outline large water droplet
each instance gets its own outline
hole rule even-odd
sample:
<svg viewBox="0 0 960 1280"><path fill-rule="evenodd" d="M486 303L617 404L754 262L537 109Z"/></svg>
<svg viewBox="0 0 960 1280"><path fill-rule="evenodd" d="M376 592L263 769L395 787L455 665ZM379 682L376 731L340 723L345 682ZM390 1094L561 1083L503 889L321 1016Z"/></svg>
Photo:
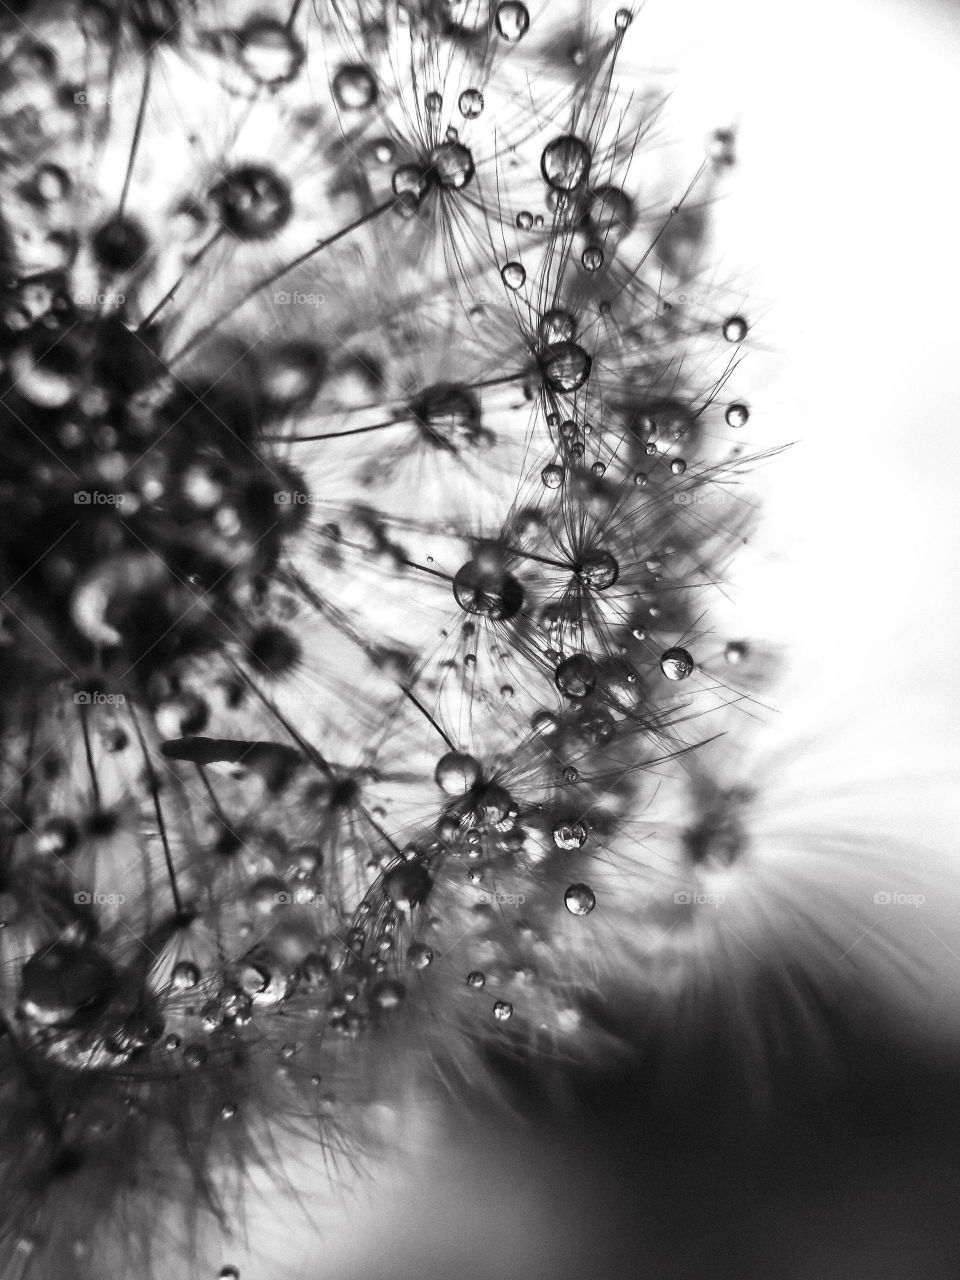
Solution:
<svg viewBox="0 0 960 1280"><path fill-rule="evenodd" d="M576 322L574 316L567 310L560 308L551 308L543 314L538 327L539 336L542 343L551 346L572 341L576 334Z"/></svg>
<svg viewBox="0 0 960 1280"><path fill-rule="evenodd" d="M582 822L565 822L555 825L552 833L556 847L565 851L572 851L582 848L587 839L587 830Z"/></svg>
<svg viewBox="0 0 960 1280"><path fill-rule="evenodd" d="M271 237L286 225L291 215L293 206L289 184L274 171L262 165L248 164L230 169L210 191L210 196L217 208L221 223L228 232L240 240L256 240Z"/></svg>
<svg viewBox="0 0 960 1280"><path fill-rule="evenodd" d="M371 999L377 1008L386 1011L393 1011L401 1005L406 995L406 988L400 981L388 979L376 985L371 992Z"/></svg>
<svg viewBox="0 0 960 1280"><path fill-rule="evenodd" d="M579 345L573 342L560 342L545 348L541 356L541 366L545 383L552 390L559 393L568 394L574 392L583 386L590 374L593 360Z"/></svg>
<svg viewBox="0 0 960 1280"><path fill-rule="evenodd" d="M615 239L630 232L635 224L636 214L632 199L620 188L612 186L603 186L590 193L589 218L595 230L603 237L611 236Z"/></svg>
<svg viewBox="0 0 960 1280"><path fill-rule="evenodd" d="M484 616L494 620L508 620L516 616L523 607L524 597L523 588L517 579L504 568L499 556L492 552L481 554L461 567L453 580L453 593L457 602L466 612Z"/></svg>
<svg viewBox="0 0 960 1280"><path fill-rule="evenodd" d="M199 967L191 961L180 961L174 967L171 973L171 986L178 991L188 990L196 986L200 982L201 974Z"/></svg>
<svg viewBox="0 0 960 1280"><path fill-rule="evenodd" d="M419 943L413 943L408 950L408 959L411 966L419 970L422 970L430 966L434 958L433 950L429 946Z"/></svg>
<svg viewBox="0 0 960 1280"><path fill-rule="evenodd" d="M745 426L749 418L749 409L746 404L738 402L730 405L726 411L725 416L726 423L733 428L739 428Z"/></svg>
<svg viewBox="0 0 960 1280"><path fill-rule="evenodd" d="M723 325L723 336L728 342L737 343L742 342L748 331L748 325L746 320L741 316L737 315L727 319Z"/></svg>
<svg viewBox="0 0 960 1280"><path fill-rule="evenodd" d="M294 79L299 71L305 56L303 47L286 25L275 19L267 17L258 17L250 20L239 33L238 56L240 63L252 78L262 85L278 85Z"/></svg>
<svg viewBox="0 0 960 1280"><path fill-rule="evenodd" d="M458 141L447 141L430 152L428 160L427 176L432 177L441 188L459 190L469 184L473 177L475 170L473 157L470 149Z"/></svg>
<svg viewBox="0 0 960 1280"><path fill-rule="evenodd" d="M619 564L612 554L602 549L585 554L577 568L577 576L582 584L597 591L605 590L616 583L619 576Z"/></svg>
<svg viewBox="0 0 960 1280"><path fill-rule="evenodd" d="M669 649L662 654L660 662L661 669L666 678L672 681L678 681L688 678L696 666L690 652L680 646Z"/></svg>
<svg viewBox="0 0 960 1280"><path fill-rule="evenodd" d="M373 105L377 97L377 87L372 72L365 64L357 63L340 66L333 79L332 86L334 98L339 108L343 110L360 110L368 108Z"/></svg>
<svg viewBox="0 0 960 1280"><path fill-rule="evenodd" d="M384 875L383 886L386 893L398 910L406 912L420 905L427 897L432 887L432 879L428 871L419 861L406 861L392 868Z"/></svg>
<svg viewBox="0 0 960 1280"><path fill-rule="evenodd" d="M105 1005L117 991L117 974L110 960L94 947L56 942L29 958L21 973L19 1013L39 1025L54 1026L94 1012Z"/></svg>
<svg viewBox="0 0 960 1280"><path fill-rule="evenodd" d="M554 672L555 683L560 692L573 699L581 699L587 697L594 689L597 677L595 664L587 654L579 653L570 656L559 663Z"/></svg>
<svg viewBox="0 0 960 1280"><path fill-rule="evenodd" d="M462 796L471 790L479 781L481 774L480 764L475 758L465 753L451 751L443 755L436 766L435 777L437 784L445 794L453 796Z"/></svg>
<svg viewBox="0 0 960 1280"><path fill-rule="evenodd" d="M459 112L467 119L474 119L479 117L482 113L484 105L484 98L482 93L479 89L469 88L461 92L458 101Z"/></svg>
<svg viewBox="0 0 960 1280"><path fill-rule="evenodd" d="M577 883L569 886L564 895L564 902L567 909L571 914L578 916L585 916L593 910L596 904L596 898L591 888L583 883Z"/></svg>
<svg viewBox="0 0 960 1280"><path fill-rule="evenodd" d="M493 1012L496 1019L500 1021L506 1021L510 1019L513 1013L513 1004L503 1000L499 1000L494 1003Z"/></svg>
<svg viewBox="0 0 960 1280"><path fill-rule="evenodd" d="M112 217L102 224L91 237L91 248L98 265L108 272L116 274L128 271L137 266L146 254L149 244L146 233L137 221L128 217Z"/></svg>
<svg viewBox="0 0 960 1280"><path fill-rule="evenodd" d="M501 277L505 285L510 289L514 291L519 290L524 284L526 280L526 273L524 268L520 263L511 261L506 264L501 271Z"/></svg>
<svg viewBox="0 0 960 1280"><path fill-rule="evenodd" d="M526 34L530 24L530 15L525 5L517 0L505 0L497 6L495 19L496 29L500 37L511 43L516 43Z"/></svg>
<svg viewBox="0 0 960 1280"><path fill-rule="evenodd" d="M591 162L590 150L583 141L571 135L562 135L549 143L544 149L541 159L541 171L545 180L552 189L558 192L567 193L577 190L586 180Z"/></svg>
<svg viewBox="0 0 960 1280"><path fill-rule="evenodd" d="M475 445L482 437L480 401L469 388L458 384L440 383L424 389L410 405L411 415L432 443L455 448L459 445Z"/></svg>

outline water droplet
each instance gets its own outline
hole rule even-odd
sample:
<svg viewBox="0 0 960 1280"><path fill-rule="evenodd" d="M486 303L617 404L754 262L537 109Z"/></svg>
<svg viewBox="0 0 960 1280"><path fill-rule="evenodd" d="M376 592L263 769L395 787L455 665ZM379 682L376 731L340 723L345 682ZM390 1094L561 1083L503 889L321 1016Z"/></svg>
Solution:
<svg viewBox="0 0 960 1280"><path fill-rule="evenodd" d="M140 224L133 219L125 217L115 217L107 220L96 230L91 238L91 248L98 265L110 273L117 274L128 271L138 264L146 253L149 245L148 237Z"/></svg>
<svg viewBox="0 0 960 1280"><path fill-rule="evenodd" d="M737 665L742 662L747 655L748 651L748 647L746 643L741 641L735 641L727 644L724 651L725 660L732 665Z"/></svg>
<svg viewBox="0 0 960 1280"><path fill-rule="evenodd" d="M468 973L466 981L469 986L476 989L484 988L486 978L482 971L476 970Z"/></svg>
<svg viewBox="0 0 960 1280"><path fill-rule="evenodd" d="M513 1013L513 1005L507 1001L499 1000L494 1003L493 1009L494 1017L500 1021L506 1021L510 1019Z"/></svg>
<svg viewBox="0 0 960 1280"><path fill-rule="evenodd" d="M305 56L304 48L286 25L275 19L267 17L259 17L250 20L239 33L238 60L253 79L262 85L277 85L291 81L297 76Z"/></svg>
<svg viewBox="0 0 960 1280"><path fill-rule="evenodd" d="M228 1264L220 1268L218 1280L240 1280L240 1271L236 1266Z"/></svg>
<svg viewBox="0 0 960 1280"><path fill-rule="evenodd" d="M730 405L726 411L725 416L726 423L731 427L736 428L743 427L748 422L750 416L748 406L739 402Z"/></svg>
<svg viewBox="0 0 960 1280"><path fill-rule="evenodd" d="M407 912L420 905L427 897L432 887L432 879L426 868L418 861L408 861L390 869L383 877L383 888L397 909L403 912Z"/></svg>
<svg viewBox="0 0 960 1280"><path fill-rule="evenodd" d="M69 177L63 169L53 164L47 164L39 166L33 175L32 189L36 196L46 203L53 203L64 199L69 193L72 185Z"/></svg>
<svg viewBox="0 0 960 1280"><path fill-rule="evenodd" d="M596 550L585 555L577 568L578 579L584 585L598 591L604 590L615 584L619 576L619 564L612 554L603 550Z"/></svg>
<svg viewBox="0 0 960 1280"><path fill-rule="evenodd" d="M686 469L686 463L684 459L680 458L675 458L671 463L670 469L673 475L681 475L685 473Z"/></svg>
<svg viewBox="0 0 960 1280"><path fill-rule="evenodd" d="M521 210L516 217L516 225L519 230L530 230L534 224L533 216L528 210Z"/></svg>
<svg viewBox="0 0 960 1280"><path fill-rule="evenodd" d="M706 148L708 157L718 166L728 166L735 163L735 135L731 130L721 129L714 132L709 140Z"/></svg>
<svg viewBox="0 0 960 1280"><path fill-rule="evenodd" d="M633 20L633 15L628 9L622 8L615 13L614 23L615 27L618 31L624 31L630 26Z"/></svg>
<svg viewBox="0 0 960 1280"><path fill-rule="evenodd" d="M333 96L338 107L342 110L359 110L368 108L373 105L377 97L377 85L372 73L365 64L356 63L342 66L337 70L332 82Z"/></svg>
<svg viewBox="0 0 960 1280"><path fill-rule="evenodd" d="M230 1120L237 1116L239 1109L236 1103L228 1102L222 1105L220 1111L220 1115L223 1120ZM224 1275L223 1270L220 1275Z"/></svg>
<svg viewBox="0 0 960 1280"><path fill-rule="evenodd" d="M742 342L748 331L748 325L746 321L742 316L737 315L727 319L723 325L723 336L728 342L737 343Z"/></svg>
<svg viewBox="0 0 960 1280"><path fill-rule="evenodd" d="M433 178L439 186L445 189L458 190L469 184L475 173L474 161L471 151L461 143L448 141L431 151L428 158L428 167L425 176Z"/></svg>
<svg viewBox="0 0 960 1280"><path fill-rule="evenodd" d="M583 141L571 135L562 135L549 143L544 149L541 159L541 172L545 180L552 189L559 192L568 193L577 190L586 180L591 162L591 155L589 149Z"/></svg>
<svg viewBox="0 0 960 1280"><path fill-rule="evenodd" d="M560 692L573 699L581 699L589 696L596 684L596 668L594 662L587 654L577 653L563 660L555 669L554 678L556 686Z"/></svg>
<svg viewBox="0 0 960 1280"><path fill-rule="evenodd" d="M274 171L264 166L249 164L232 168L210 191L210 198L217 207L219 218L224 228L238 240L257 240L271 237L286 225L292 213L293 205L289 184Z"/></svg>
<svg viewBox="0 0 960 1280"><path fill-rule="evenodd" d="M532 717L531 726L534 732L543 735L552 733L557 729L559 722L557 716L551 712L543 710L538 712Z"/></svg>
<svg viewBox="0 0 960 1280"><path fill-rule="evenodd" d="M530 22L530 15L525 5L517 0L505 0L497 6L495 19L496 29L500 37L511 43L515 43L521 40L529 28Z"/></svg>
<svg viewBox="0 0 960 1280"><path fill-rule="evenodd" d="M574 316L567 310L560 308L552 308L543 314L538 329L541 342L549 346L565 343L572 341L576 334L576 322Z"/></svg>
<svg viewBox="0 0 960 1280"><path fill-rule="evenodd" d="M604 260L603 250L597 246L589 246L582 252L581 259L582 264L586 270L592 273L597 271L603 266Z"/></svg>
<svg viewBox="0 0 960 1280"><path fill-rule="evenodd" d="M565 851L572 851L582 848L587 839L587 830L582 822L571 822L555 824L552 833L556 847Z"/></svg>
<svg viewBox="0 0 960 1280"><path fill-rule="evenodd" d="M438 762L435 773L435 779L438 785L445 794L453 796L463 796L476 785L481 775L481 768L478 761L470 755L459 752L447 752Z"/></svg>
<svg viewBox="0 0 960 1280"><path fill-rule="evenodd" d="M79 839L79 832L74 822L64 817L54 817L45 822L38 832L35 846L38 853L48 854L58 858L69 855L77 846Z"/></svg>
<svg viewBox="0 0 960 1280"><path fill-rule="evenodd" d="M634 474L633 480L636 487L643 487L647 485L649 481L649 477L647 473L639 471Z"/></svg>
<svg viewBox="0 0 960 1280"><path fill-rule="evenodd" d="M541 474L541 479L543 484L546 488L553 489L559 488L563 481L564 475L564 471L562 467L556 464L549 464L542 469Z"/></svg>
<svg viewBox="0 0 960 1280"><path fill-rule="evenodd" d="M514 291L519 290L524 284L526 280L526 273L524 267L518 262L510 261L501 269L501 277L505 285L510 289Z"/></svg>
<svg viewBox="0 0 960 1280"><path fill-rule="evenodd" d="M432 91L426 94L424 100L425 107L428 113L432 115L437 115L441 112L443 103L442 95L438 92Z"/></svg>
<svg viewBox="0 0 960 1280"><path fill-rule="evenodd" d="M516 616L523 607L524 597L523 588L517 579L504 568L501 558L494 551L482 553L461 567L453 580L453 594L460 607L469 613L484 616L494 620L509 620Z"/></svg>
<svg viewBox="0 0 960 1280"><path fill-rule="evenodd" d="M376 1007L385 1011L390 1011L399 1007L405 998L406 994L406 989L402 983L396 980L388 979L376 985L371 992L371 998Z"/></svg>
<svg viewBox="0 0 960 1280"><path fill-rule="evenodd" d="M596 904L596 898L591 888L583 883L569 885L564 896L564 902L567 910L572 914L578 916L585 916L593 910Z"/></svg>
<svg viewBox="0 0 960 1280"><path fill-rule="evenodd" d="M434 958L433 950L427 945L418 943L413 943L408 950L408 959L410 964L419 971L429 967Z"/></svg>
<svg viewBox="0 0 960 1280"><path fill-rule="evenodd" d="M117 974L109 959L95 947L59 941L34 954L22 967L20 985L19 1014L37 1024L51 1026L65 1023L106 1002L115 994Z"/></svg>
<svg viewBox="0 0 960 1280"><path fill-rule="evenodd" d="M452 383L440 383L426 388L410 405L410 413L427 439L446 448L464 445L473 446L482 438L481 409L479 400L468 387Z"/></svg>
<svg viewBox="0 0 960 1280"><path fill-rule="evenodd" d="M589 215L590 223L602 239L619 238L631 231L636 221L636 213L632 198L618 186L604 186L590 192Z"/></svg>
<svg viewBox="0 0 960 1280"><path fill-rule="evenodd" d="M473 88L467 88L459 96L458 105L461 115L468 119L475 119L481 115L484 107L484 97L480 90Z"/></svg>
<svg viewBox="0 0 960 1280"><path fill-rule="evenodd" d="M205 1047L199 1044L190 1044L183 1049L183 1059L187 1066L195 1069L204 1065L207 1060L207 1051Z"/></svg>
<svg viewBox="0 0 960 1280"><path fill-rule="evenodd" d="M663 673L670 681L679 681L687 678L693 671L695 667L694 659L686 649L679 647L669 649L662 654L660 664Z"/></svg>
<svg viewBox="0 0 960 1280"><path fill-rule="evenodd" d="M181 961L174 966L171 975L171 984L174 990L182 991L192 989L200 982L201 974L199 967L190 961Z"/></svg>
<svg viewBox="0 0 960 1280"><path fill-rule="evenodd" d="M566 394L572 393L582 387L589 377L592 365L592 358L575 342L561 342L544 349L541 358L541 367L545 383L553 391Z"/></svg>

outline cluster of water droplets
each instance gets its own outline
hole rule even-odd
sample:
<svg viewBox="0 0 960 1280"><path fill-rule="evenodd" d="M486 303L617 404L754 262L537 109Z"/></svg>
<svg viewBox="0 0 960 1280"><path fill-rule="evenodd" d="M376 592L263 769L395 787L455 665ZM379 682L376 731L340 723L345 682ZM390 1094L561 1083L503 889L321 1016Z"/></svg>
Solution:
<svg viewBox="0 0 960 1280"><path fill-rule="evenodd" d="M192 1180L200 1207L222 1215L229 1176L258 1161L260 1125L286 1126L331 1150L359 1144L365 1106L391 1092L402 1028L470 1080L484 1046L543 1065L595 1052L589 1010L598 958L622 914L670 907L690 857L682 839L631 874L609 874L654 822L645 816L671 763L690 755L752 679L748 645L714 640L704 615L711 589L749 523L749 504L734 501L749 407L726 390L750 327L732 300L711 311L678 301L694 272L680 222L690 190L712 190L732 160L733 136L721 128L707 143L700 173L666 172L643 144L665 101L657 86L641 101L617 86L631 11L579 16L576 41L559 40L558 16L520 3L270 9L229 22L229 5L80 4L67 16L37 1L0 65L0 208L5 276L0 304L0 495L9 518L0 539L4 809L0 871L0 1135L11 1152L30 1133L30 1169L3 1155L11 1221L39 1240L26 1275L98 1274L99 1220L76 1190L88 1178L103 1189L97 1211L120 1213L144 1173Z"/></svg>

